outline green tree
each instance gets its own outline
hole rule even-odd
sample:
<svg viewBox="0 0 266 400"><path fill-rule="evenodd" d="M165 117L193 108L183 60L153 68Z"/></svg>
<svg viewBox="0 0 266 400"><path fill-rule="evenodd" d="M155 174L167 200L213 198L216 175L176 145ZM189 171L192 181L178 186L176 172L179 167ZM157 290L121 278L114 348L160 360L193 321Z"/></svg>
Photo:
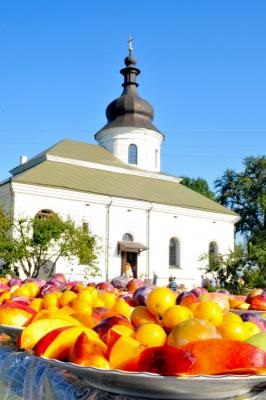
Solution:
<svg viewBox="0 0 266 400"><path fill-rule="evenodd" d="M200 259L208 262L205 269L205 273L212 274L214 278L218 285L232 293L239 293L243 292L243 287L242 276L247 264L245 249L242 245L237 245L234 251L231 251L227 254L213 254L210 261L209 254L204 254Z"/></svg>
<svg viewBox="0 0 266 400"><path fill-rule="evenodd" d="M211 199L211 200L215 200L215 195L210 189L206 180L202 178L191 178L184 176L180 178L182 178L181 184L182 184L187 187Z"/></svg>
<svg viewBox="0 0 266 400"><path fill-rule="evenodd" d="M98 268L96 265L97 252L96 239L90 232L84 232L82 228L76 227L73 221L69 218L65 220L54 214L44 218L22 218L15 220L1 209L0 212L0 259L4 265L9 267L20 266L27 277L37 277L41 268L48 262L55 266L60 257L70 260L77 259L82 259L82 263L88 265L88 272L93 276L98 275Z"/></svg>
<svg viewBox="0 0 266 400"><path fill-rule="evenodd" d="M236 225L236 232L240 233L246 242L248 258L253 264L259 267L261 272L264 276L264 280L266 280L266 156L260 156L256 157L253 156L244 158L244 171L240 172L236 172L231 169L227 169L222 177L215 180L215 187L217 191L217 199L221 204L230 208L240 215L240 220Z"/></svg>

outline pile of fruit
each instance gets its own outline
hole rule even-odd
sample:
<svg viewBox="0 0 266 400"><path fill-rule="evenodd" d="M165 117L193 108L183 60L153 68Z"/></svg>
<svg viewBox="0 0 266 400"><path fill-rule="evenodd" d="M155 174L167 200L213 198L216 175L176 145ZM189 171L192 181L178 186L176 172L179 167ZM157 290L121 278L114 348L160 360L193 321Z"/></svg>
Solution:
<svg viewBox="0 0 266 400"><path fill-rule="evenodd" d="M132 279L124 286L117 282L113 284L106 282L86 284L79 282L67 283L63 274L55 274L49 282L33 279L29 279L23 282L16 278L6 282L0 282L0 324L25 327L18 338L18 347L32 351L37 355L85 366L91 366L103 369L115 369L138 372L151 372L165 375L232 374L266 374L266 324L265 315L246 312L241 316L230 311L230 294L217 292L209 293L202 287L178 294L167 287L146 286L142 280Z"/></svg>
<svg viewBox="0 0 266 400"><path fill-rule="evenodd" d="M266 291L262 289L254 289L249 292L247 296L235 295L237 296L230 296L230 304L232 309L246 310L265 311L266 314Z"/></svg>

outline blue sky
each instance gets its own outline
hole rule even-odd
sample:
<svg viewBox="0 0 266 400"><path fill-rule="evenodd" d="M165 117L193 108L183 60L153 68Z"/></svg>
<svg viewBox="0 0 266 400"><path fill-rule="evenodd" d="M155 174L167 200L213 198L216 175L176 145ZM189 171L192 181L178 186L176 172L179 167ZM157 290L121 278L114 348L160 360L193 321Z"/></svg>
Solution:
<svg viewBox="0 0 266 400"><path fill-rule="evenodd" d="M266 0L222 0L166 0L162 1L146 0L125 1L45 0L0 0L0 181L10 176L8 171L18 164L20 155L24 154L31 157L61 140L67 138L94 143L94 135L106 122L105 107L122 93L122 77L119 73L127 52L127 41L131 31L134 38L134 53L142 73L139 77L139 94L153 105L155 112L154 124L165 134L165 141L162 147L162 171L178 176L200 177L207 180L211 188L215 179L221 176L227 168L243 170L243 157L263 155L266 151Z"/></svg>

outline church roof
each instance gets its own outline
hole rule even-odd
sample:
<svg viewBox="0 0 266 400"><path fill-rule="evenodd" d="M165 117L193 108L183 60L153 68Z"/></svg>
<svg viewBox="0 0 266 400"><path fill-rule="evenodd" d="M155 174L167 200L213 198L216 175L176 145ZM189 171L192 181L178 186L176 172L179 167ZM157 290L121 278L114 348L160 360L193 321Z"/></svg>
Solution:
<svg viewBox="0 0 266 400"><path fill-rule="evenodd" d="M37 185L103 195L151 202L161 204L224 214L236 215L234 212L200 194L188 188L171 178L167 179L166 175L162 175L157 173L150 177L140 172L124 163L119 160L108 151L100 146L68 140L64 140L30 160L26 163L12 170L13 176L9 179L13 182L33 185Z"/></svg>

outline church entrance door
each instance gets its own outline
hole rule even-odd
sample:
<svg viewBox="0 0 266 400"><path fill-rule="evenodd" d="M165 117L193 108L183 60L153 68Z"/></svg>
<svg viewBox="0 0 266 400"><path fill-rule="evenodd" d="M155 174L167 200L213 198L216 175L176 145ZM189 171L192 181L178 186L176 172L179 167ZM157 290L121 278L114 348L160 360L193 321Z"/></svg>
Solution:
<svg viewBox="0 0 266 400"><path fill-rule="evenodd" d="M133 278L137 278L137 269L138 253L134 252L121 251L121 264L122 276L125 271L124 270L126 263L129 263L131 266Z"/></svg>

